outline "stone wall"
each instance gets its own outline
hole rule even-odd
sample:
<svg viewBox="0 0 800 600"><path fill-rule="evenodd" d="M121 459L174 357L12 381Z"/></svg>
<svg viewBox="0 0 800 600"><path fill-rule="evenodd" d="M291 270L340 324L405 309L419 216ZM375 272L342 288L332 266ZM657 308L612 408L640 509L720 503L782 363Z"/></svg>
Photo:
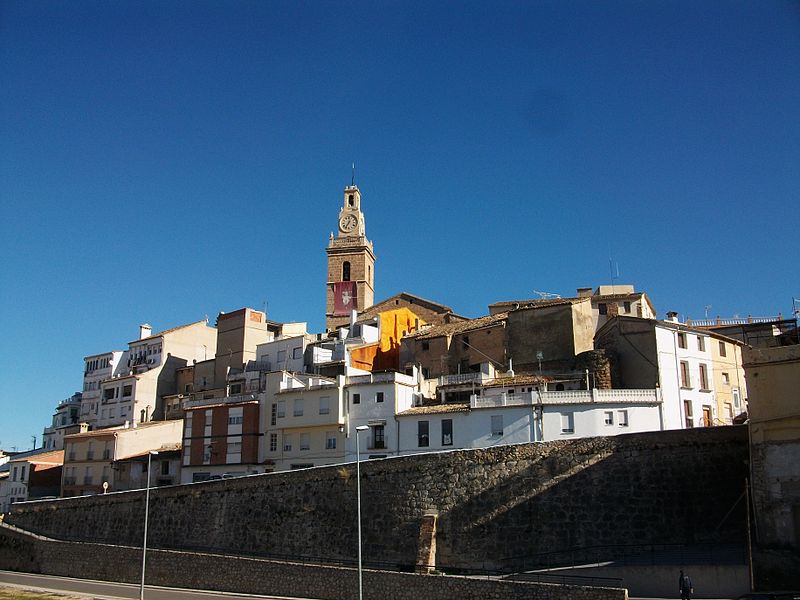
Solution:
<svg viewBox="0 0 800 600"><path fill-rule="evenodd" d="M362 464L363 553L365 564L414 567L423 515L437 512L437 566L441 569L520 569L541 563L540 554L600 546L640 544L690 544L704 542L745 542L744 503L739 501L747 474L747 436L745 427L718 427L455 451L371 461ZM272 557L303 557L353 561L357 554L355 465L350 464L155 489L151 494L149 542L153 547ZM60 539L141 545L144 492L126 492L17 505L6 521L33 532Z"/></svg>
<svg viewBox="0 0 800 600"><path fill-rule="evenodd" d="M294 563L176 551L148 550L147 559L146 585L227 591L244 594L264 594L337 600L358 598L358 573L356 569L305 565ZM483 600L489 598L540 600L555 600L566 597L578 600L625 600L628 596L623 588L593 588L441 576L420 575L366 569L363 573L363 597L367 600L382 600L386 598L397 600L448 600L456 597L465 600ZM49 540L0 527L0 568L21 571L132 583L140 582L141 548Z"/></svg>

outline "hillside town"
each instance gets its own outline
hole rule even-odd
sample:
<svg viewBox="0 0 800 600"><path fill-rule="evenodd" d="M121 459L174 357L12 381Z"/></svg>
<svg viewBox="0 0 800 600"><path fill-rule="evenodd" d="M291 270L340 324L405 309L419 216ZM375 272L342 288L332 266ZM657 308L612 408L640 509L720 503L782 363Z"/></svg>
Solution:
<svg viewBox="0 0 800 600"><path fill-rule="evenodd" d="M140 324L136 338L113 349L86 349L82 390L58 402L39 449L20 453L3 452L0 476L0 512L7 512L14 503L40 498L91 495L156 486L182 484L355 461L357 450L363 459L640 432L723 426L746 422L752 391L747 365L760 362L754 353L797 344L797 322L780 316L680 322L677 312L659 312L647 293L619 283L578 288L572 298L545 294L533 299L498 299L478 318L465 318L448 306L404 291L375 303L376 258L367 232L360 191L355 184L345 187L336 236L331 234L327 247L326 332L311 332L303 322L281 323L269 320L264 312L247 307L219 314L213 323L204 320L153 332L150 324Z"/></svg>

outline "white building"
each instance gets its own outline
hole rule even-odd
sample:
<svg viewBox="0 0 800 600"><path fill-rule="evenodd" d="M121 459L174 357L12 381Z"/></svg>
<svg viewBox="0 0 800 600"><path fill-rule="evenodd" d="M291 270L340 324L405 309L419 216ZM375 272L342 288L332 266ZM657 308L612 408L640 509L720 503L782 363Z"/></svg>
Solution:
<svg viewBox="0 0 800 600"><path fill-rule="evenodd" d="M84 357L84 364L83 387L79 421L93 425L98 419L101 401L101 382L112 377L118 377L127 373L129 369L128 364L128 351L111 351L103 353Z"/></svg>
<svg viewBox="0 0 800 600"><path fill-rule="evenodd" d="M356 427L368 426L369 430L359 434L359 450L364 457L379 458L401 454L397 415L408 410L421 401L419 390L419 384L416 374L408 375L397 372L379 372L348 377L345 392L347 411L347 441L346 456L347 460L355 460Z"/></svg>
<svg viewBox="0 0 800 600"><path fill-rule="evenodd" d="M622 434L663 430L660 392L656 389L630 390L579 390L551 391L532 389L528 379L520 376L520 385L514 385L513 378L507 378L502 386L489 385L476 387L468 402L461 402L414 407L398 414L400 453L407 454L462 448L484 448L498 445Z"/></svg>
<svg viewBox="0 0 800 600"><path fill-rule="evenodd" d="M77 392L70 397L61 401L57 406L52 419L52 425L44 428L42 443L42 447L47 450L56 450L63 449L64 437L65 436L79 431L79 418L82 405L82 396L81 392Z"/></svg>
<svg viewBox="0 0 800 600"><path fill-rule="evenodd" d="M161 408L162 396L175 393L175 371L195 361L202 361L216 353L217 331L203 320L151 335L150 325L140 325L140 338L129 343L127 367L123 374L116 373L111 377L99 381L100 397L93 424L97 428L117 426L129 422L147 423Z"/></svg>

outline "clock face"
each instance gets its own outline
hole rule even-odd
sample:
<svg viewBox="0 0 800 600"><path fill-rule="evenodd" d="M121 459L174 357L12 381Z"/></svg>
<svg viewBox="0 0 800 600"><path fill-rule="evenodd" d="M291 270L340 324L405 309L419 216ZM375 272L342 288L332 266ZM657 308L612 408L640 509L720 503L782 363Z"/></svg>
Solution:
<svg viewBox="0 0 800 600"><path fill-rule="evenodd" d="M344 232L349 232L355 229L358 223L357 218L353 215L346 215L340 219L339 224L340 229Z"/></svg>

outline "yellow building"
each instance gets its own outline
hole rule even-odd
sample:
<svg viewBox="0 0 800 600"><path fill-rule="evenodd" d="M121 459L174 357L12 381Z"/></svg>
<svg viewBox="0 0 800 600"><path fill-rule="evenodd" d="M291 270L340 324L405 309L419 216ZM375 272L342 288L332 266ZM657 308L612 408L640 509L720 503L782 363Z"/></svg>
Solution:
<svg viewBox="0 0 800 600"><path fill-rule="evenodd" d="M712 333L706 338L711 347L713 376L713 387L715 394L717 419L719 424L731 425L734 417L746 411L745 400L747 396L742 357L743 344L736 340Z"/></svg>

